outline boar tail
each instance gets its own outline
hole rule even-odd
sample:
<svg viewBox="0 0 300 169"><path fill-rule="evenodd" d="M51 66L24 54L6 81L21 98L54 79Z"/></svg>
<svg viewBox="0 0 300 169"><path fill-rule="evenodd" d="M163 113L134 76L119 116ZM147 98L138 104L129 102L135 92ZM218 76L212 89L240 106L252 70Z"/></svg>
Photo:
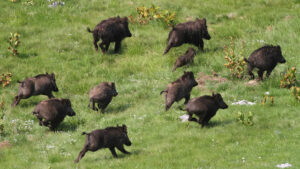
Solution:
<svg viewBox="0 0 300 169"><path fill-rule="evenodd" d="M87 31L91 33L95 32L94 31L93 29L93 31L88 27L87 26Z"/></svg>
<svg viewBox="0 0 300 169"><path fill-rule="evenodd" d="M89 133L83 132L82 131L82 135L87 135Z"/></svg>
<svg viewBox="0 0 300 169"><path fill-rule="evenodd" d="M168 91L164 90L160 92L160 95L164 93L164 92L168 93L166 92Z"/></svg>
<svg viewBox="0 0 300 169"><path fill-rule="evenodd" d="M246 57L244 57L244 61L248 63L250 63Z"/></svg>
<svg viewBox="0 0 300 169"><path fill-rule="evenodd" d="M178 108L183 111L187 111L188 110L181 107Z"/></svg>

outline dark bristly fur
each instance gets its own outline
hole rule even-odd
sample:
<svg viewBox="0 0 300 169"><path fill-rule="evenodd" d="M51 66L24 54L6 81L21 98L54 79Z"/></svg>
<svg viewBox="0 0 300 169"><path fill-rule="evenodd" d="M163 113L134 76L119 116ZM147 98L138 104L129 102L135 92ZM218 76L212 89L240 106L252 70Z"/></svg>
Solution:
<svg viewBox="0 0 300 169"><path fill-rule="evenodd" d="M46 100L39 103L35 108L33 112L34 115L38 118L40 127L41 126L44 126L49 127L52 131L57 128L57 127L64 119L66 115L70 116L74 116L76 114L72 108L72 107L71 103L69 99L58 99L54 98L52 99Z"/></svg>
<svg viewBox="0 0 300 169"><path fill-rule="evenodd" d="M118 157L116 153L115 148L126 154L130 154L131 153L125 150L123 145L125 144L125 145L129 146L132 144L128 137L127 133L127 129L126 125L121 126L123 127L116 126L118 127L108 127L104 129L95 130L89 133L84 132L81 134L86 135L86 140L84 146L82 150L79 154L77 158L74 162L74 163L78 163L83 157L87 151L91 151L94 152L100 149L105 148L109 148L113 156L116 158Z"/></svg>
<svg viewBox="0 0 300 169"><path fill-rule="evenodd" d="M187 43L193 44L198 47L199 50L203 50L204 46L203 38L208 40L211 38L207 30L206 20L205 18L201 20L197 18L194 22L192 21L187 22L178 24L170 31L168 38L168 43L166 48L164 52L164 55L171 49L169 48L181 46L182 44Z"/></svg>
<svg viewBox="0 0 300 169"><path fill-rule="evenodd" d="M194 57L196 52L195 51L193 48L189 48L184 55L180 56L176 61L173 68L172 72L174 72L177 68L185 65L191 62L193 62Z"/></svg>
<svg viewBox="0 0 300 169"><path fill-rule="evenodd" d="M129 37L133 36L132 35L128 27L128 21L127 17L120 18L119 15L118 17L110 18L107 19L102 21L92 30L90 30L89 26L87 29L88 32L93 33L94 43L94 44L96 51L98 51L98 47L97 43L101 38L102 42L99 45L103 53L107 52L110 44L111 42L115 42L115 52L118 52L121 46L121 42L124 38Z"/></svg>
<svg viewBox="0 0 300 169"><path fill-rule="evenodd" d="M99 110L100 108L102 113L103 113L105 109L111 101L113 96L114 97L118 95L118 94L115 87L115 83L111 82L103 82L91 89L89 97L89 105L88 105L90 108L90 104L92 101L92 109L97 111L98 110L95 106L95 103L97 103Z"/></svg>
<svg viewBox="0 0 300 169"><path fill-rule="evenodd" d="M267 71L267 77L269 77L272 71L278 63L285 63L286 61L282 55L281 49L280 46L276 46L268 45L266 46L264 46L256 50L252 53L248 59L244 58L248 65L248 72L251 77L251 79L254 79L254 75L252 72L252 71L255 67L259 69L258 71L258 75L260 80L263 80L263 75L264 71Z"/></svg>
<svg viewBox="0 0 300 169"><path fill-rule="evenodd" d="M212 96L209 96L207 95L196 98L191 99L186 105L186 109L185 109L188 113L189 117L188 121L193 121L197 122L203 126L201 127L203 127L208 124L209 120L214 116L219 108L223 109L227 109L228 107L228 105L224 102L222 96L218 93L219 94L214 94L213 92ZM192 117L192 116L194 113L197 117L198 115L198 121L197 119Z"/></svg>
<svg viewBox="0 0 300 169"><path fill-rule="evenodd" d="M54 98L52 91L57 92L58 92L58 89L56 84L55 75L54 73L50 74L46 73L47 74L40 74L34 77L27 78L21 82L19 80L18 83L20 83L19 87L18 94L19 95L15 96L14 100L11 106L13 107L19 104L20 100L22 99L26 99L32 96L39 95L47 95L49 99L50 98Z"/></svg>
<svg viewBox="0 0 300 169"><path fill-rule="evenodd" d="M160 92L160 94L165 93L165 110L167 111L172 105L175 101L177 102L181 100L183 98L185 98L185 104L189 101L190 97L190 93L193 87L198 85L199 84L195 81L193 72L184 72L184 74L178 79L167 86L165 90Z"/></svg>

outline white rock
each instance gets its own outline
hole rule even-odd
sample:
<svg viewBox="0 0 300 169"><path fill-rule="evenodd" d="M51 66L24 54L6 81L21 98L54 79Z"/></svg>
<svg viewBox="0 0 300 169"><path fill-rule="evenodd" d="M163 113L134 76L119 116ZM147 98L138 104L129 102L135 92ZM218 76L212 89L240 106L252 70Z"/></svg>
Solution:
<svg viewBox="0 0 300 169"><path fill-rule="evenodd" d="M232 103L232 105L255 105L256 103L255 102L251 102L246 100L242 100Z"/></svg>
<svg viewBox="0 0 300 169"><path fill-rule="evenodd" d="M281 168L285 168L292 167L292 165L288 163L284 163L286 164L280 164L276 165L276 167Z"/></svg>
<svg viewBox="0 0 300 169"><path fill-rule="evenodd" d="M189 115L185 114L185 115L180 116L181 121L184 122L188 121Z"/></svg>

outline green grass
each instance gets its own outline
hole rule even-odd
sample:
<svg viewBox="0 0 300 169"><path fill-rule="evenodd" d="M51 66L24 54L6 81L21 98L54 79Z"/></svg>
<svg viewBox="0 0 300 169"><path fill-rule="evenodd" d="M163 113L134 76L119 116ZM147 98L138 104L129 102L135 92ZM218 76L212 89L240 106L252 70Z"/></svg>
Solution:
<svg viewBox="0 0 300 169"><path fill-rule="evenodd" d="M278 164L289 162L295 169L300 167L299 131L300 127L300 106L291 95L289 90L279 88L280 74L293 65L300 71L299 47L300 41L299 0L273 0L233 1L229 0L193 1L178 0L170 1L134 1L109 0L105 1L95 0L65 0L65 6L54 8L48 8L48 0L34 0L34 6L25 6L22 2L14 3L7 0L1 0L0 5L0 73L11 72L13 76L11 85L0 89L0 100L4 101L4 132L0 137L0 141L8 140L13 146L0 150L0 168L6 169L15 168L92 168L143 168L197 169L204 168L274 168ZM113 54L113 44L107 54L96 53L93 47L91 34L86 31L86 27L93 27L101 20L118 15L127 16L134 13L135 7L152 4L176 12L178 22L185 22L187 18L206 18L211 39L205 42L205 52L197 52L194 64L178 69L172 74L171 70L177 56L183 54L190 45L186 44L176 48L172 48L166 56L162 56L169 30L159 23L151 23L144 26L130 23L130 29L133 36L123 41L121 53ZM222 84L208 83L204 89L197 87L192 90L191 98L209 94L213 91L221 93L230 107L225 110L219 110L217 114L210 122L209 127L201 128L197 123L181 123L179 116L185 113L178 109L184 102L175 103L168 112L164 112L164 97L158 94L166 85L181 76L184 70L188 71L209 73L213 70L223 77L229 78L228 82ZM59 92L53 94L59 98L70 98L77 114L73 117L66 117L57 132L50 132L47 128L39 126L37 120L31 113L37 103L48 98L44 96L37 96L21 101L17 107L11 109L10 105L18 89L17 81L46 72L55 72ZM245 52L248 57L252 51L265 44L281 45L282 51L287 63L276 66L270 78L253 87L244 86L247 80L232 80L227 70L223 65L225 61L223 47L229 44L229 36L234 37L236 44L245 41ZM78 165L73 163L84 143L85 137L79 133L118 124L127 124L128 134L133 144L125 148L133 154L125 155L117 151L120 158L114 159L107 148L96 152L88 152ZM89 89L103 81L115 81L119 95L112 100L105 113L95 112L87 107ZM10 32L21 33L19 50L20 56L10 56L7 50ZM236 121L238 111L254 112L254 126L244 126ZM263 106L260 102L268 90L275 99L274 105L267 104ZM244 99L256 102L255 106L232 106L232 102ZM267 31L268 26L272 27L271 31Z"/></svg>

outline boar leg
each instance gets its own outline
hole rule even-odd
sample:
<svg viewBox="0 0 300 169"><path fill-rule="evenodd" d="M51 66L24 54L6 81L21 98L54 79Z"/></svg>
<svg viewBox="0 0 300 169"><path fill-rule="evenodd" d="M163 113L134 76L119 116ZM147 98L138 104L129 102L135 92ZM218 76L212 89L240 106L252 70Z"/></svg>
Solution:
<svg viewBox="0 0 300 169"><path fill-rule="evenodd" d="M253 68L248 62L248 67L247 65L248 71L249 76L250 74L251 79L254 79L255 77L253 73L252 72Z"/></svg>
<svg viewBox="0 0 300 169"><path fill-rule="evenodd" d="M189 116L188 121L193 121L197 122L197 119L192 117L193 113L188 113Z"/></svg>
<svg viewBox="0 0 300 169"><path fill-rule="evenodd" d="M172 49L172 43L168 43L168 44L163 54L164 56L167 52L168 54L168 52L170 49L171 47Z"/></svg>
<svg viewBox="0 0 300 169"><path fill-rule="evenodd" d="M121 46L121 41L116 41L115 44L115 52L116 54L119 50Z"/></svg>
<svg viewBox="0 0 300 169"><path fill-rule="evenodd" d="M259 69L258 72L257 72L260 80L263 80L263 76L264 70Z"/></svg>
<svg viewBox="0 0 300 169"><path fill-rule="evenodd" d="M207 113L205 112L200 112L195 114L199 117L198 122L198 123L202 125L201 126L203 129L204 125L206 125L205 121L205 117Z"/></svg>
<svg viewBox="0 0 300 169"><path fill-rule="evenodd" d="M99 45L102 51L102 53L106 53L105 52L104 42L102 41Z"/></svg>
<svg viewBox="0 0 300 169"><path fill-rule="evenodd" d="M54 98L55 98L52 93L53 92L48 93L47 95L49 99Z"/></svg>
<svg viewBox="0 0 300 169"><path fill-rule="evenodd" d="M198 49L202 51L203 51L204 47L204 43L202 39L200 39Z"/></svg>
<svg viewBox="0 0 300 169"><path fill-rule="evenodd" d="M77 158L74 162L74 163L78 163L84 156L87 151L88 151L87 146L88 145L85 145L81 152L79 154Z"/></svg>
<svg viewBox="0 0 300 169"><path fill-rule="evenodd" d="M107 52L109 48L110 44L110 42L106 42L105 45L105 51Z"/></svg>
<svg viewBox="0 0 300 169"><path fill-rule="evenodd" d="M98 110L95 106L95 101L96 100L92 99L92 109L96 111L98 111Z"/></svg>
<svg viewBox="0 0 300 169"><path fill-rule="evenodd" d="M189 94L185 96L185 100L184 104L187 104L190 99L190 94Z"/></svg>
<svg viewBox="0 0 300 169"><path fill-rule="evenodd" d="M113 156L116 158L119 157L117 155L114 147L111 147L109 148Z"/></svg>
<svg viewBox="0 0 300 169"><path fill-rule="evenodd" d="M131 153L125 150L123 146L124 145L118 145L117 148L119 150L123 153L126 154L131 154Z"/></svg>
<svg viewBox="0 0 300 169"><path fill-rule="evenodd" d="M269 79L270 73L271 75L272 70L267 70L267 74L266 74Z"/></svg>
<svg viewBox="0 0 300 169"><path fill-rule="evenodd" d="M171 107L174 102L175 99L171 98L168 97L168 94L166 94L165 98L166 96L166 101L165 105L166 103L165 110L168 111L170 107Z"/></svg>
<svg viewBox="0 0 300 169"><path fill-rule="evenodd" d="M20 96L16 96L11 106L13 107L19 104L19 103L21 99L21 97Z"/></svg>

